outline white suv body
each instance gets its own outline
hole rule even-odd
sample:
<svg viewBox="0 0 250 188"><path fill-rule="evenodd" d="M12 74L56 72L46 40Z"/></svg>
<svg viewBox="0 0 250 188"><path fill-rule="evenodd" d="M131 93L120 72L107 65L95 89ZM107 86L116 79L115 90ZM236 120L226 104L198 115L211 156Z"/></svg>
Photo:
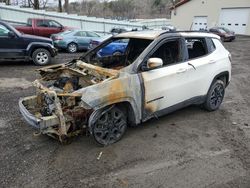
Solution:
<svg viewBox="0 0 250 188"><path fill-rule="evenodd" d="M202 38L209 38L213 43L213 51L209 52L203 56L192 59L188 59L176 64L174 64L157 69L149 71L142 72L142 76L144 81L145 92L146 108L150 109L154 112L168 108L173 106L179 104L179 106L198 102L204 100L213 81L218 75L225 73L228 80L226 82L228 83L231 78L231 63L229 58L230 54L224 47L221 42L219 37L211 34L205 33L180 33L180 35L186 39L193 38L191 39ZM153 100L160 98L159 100L153 101Z"/></svg>
<svg viewBox="0 0 250 188"><path fill-rule="evenodd" d="M209 111L217 110L222 102L226 87L229 83L231 78L231 55L224 47L217 35L203 32L175 32L151 31L124 33L114 36L104 42L78 59L62 65L56 65L39 69L42 78L33 83L38 89L37 95L20 99L19 104L21 112L27 122L38 129L43 133L58 138L62 141L80 132L85 128L99 144L104 145L116 142L123 136L128 125L136 125L151 118L163 115L192 104L202 104ZM107 51L109 44L115 43L118 49L121 41L123 46L127 42L125 51L115 55L100 57L99 50Z"/></svg>

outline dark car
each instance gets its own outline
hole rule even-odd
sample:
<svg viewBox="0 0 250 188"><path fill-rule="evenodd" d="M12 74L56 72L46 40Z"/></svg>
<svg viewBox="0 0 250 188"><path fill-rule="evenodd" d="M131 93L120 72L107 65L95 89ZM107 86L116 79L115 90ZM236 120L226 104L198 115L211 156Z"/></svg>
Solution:
<svg viewBox="0 0 250 188"><path fill-rule="evenodd" d="M231 41L235 40L235 32L231 31L228 29L224 27L214 27L210 29L209 28L209 32L216 34L220 36L222 41L227 41L231 42Z"/></svg>
<svg viewBox="0 0 250 188"><path fill-rule="evenodd" d="M37 65L46 65L50 63L53 57L57 55L57 51L56 48L54 48L52 40L48 38L41 37L30 35L23 34L16 30L15 28L4 22L0 21L0 60L12 60L16 59L21 60L33 60L33 62Z"/></svg>

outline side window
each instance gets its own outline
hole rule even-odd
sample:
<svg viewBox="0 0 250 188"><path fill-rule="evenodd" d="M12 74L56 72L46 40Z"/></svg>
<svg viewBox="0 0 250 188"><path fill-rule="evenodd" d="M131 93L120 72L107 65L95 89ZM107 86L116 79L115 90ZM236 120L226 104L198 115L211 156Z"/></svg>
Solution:
<svg viewBox="0 0 250 188"><path fill-rule="evenodd" d="M81 35L82 37L86 37L86 32L82 31L81 30Z"/></svg>
<svg viewBox="0 0 250 188"><path fill-rule="evenodd" d="M81 31L79 31L75 33L74 36L81 36Z"/></svg>
<svg viewBox="0 0 250 188"><path fill-rule="evenodd" d="M177 63L181 61L181 54L180 41L178 40L172 40L174 41L169 41L161 45L150 57L151 58L161 58L163 61L163 66L165 66Z"/></svg>
<svg viewBox="0 0 250 188"><path fill-rule="evenodd" d="M207 38L206 40L207 44L208 53L211 53L216 50L216 47L214 43L211 38Z"/></svg>
<svg viewBox="0 0 250 188"><path fill-rule="evenodd" d="M8 29L3 25L0 24L0 37L3 37L8 36L9 29Z"/></svg>
<svg viewBox="0 0 250 188"><path fill-rule="evenodd" d="M87 33L87 37L99 37L99 35L95 34L97 33L89 32L85 32Z"/></svg>
<svg viewBox="0 0 250 188"><path fill-rule="evenodd" d="M37 20L37 26L40 27L49 27L49 24L47 20Z"/></svg>
<svg viewBox="0 0 250 188"><path fill-rule="evenodd" d="M57 22L52 20L51 20L49 22L48 20L49 26L49 27L58 28L62 26Z"/></svg>
<svg viewBox="0 0 250 188"><path fill-rule="evenodd" d="M189 58L190 59L192 59L200 57L205 55L208 54L205 38L186 38L186 45L188 50Z"/></svg>
<svg viewBox="0 0 250 188"><path fill-rule="evenodd" d="M31 28L32 24L32 19L28 19L27 26L30 26Z"/></svg>

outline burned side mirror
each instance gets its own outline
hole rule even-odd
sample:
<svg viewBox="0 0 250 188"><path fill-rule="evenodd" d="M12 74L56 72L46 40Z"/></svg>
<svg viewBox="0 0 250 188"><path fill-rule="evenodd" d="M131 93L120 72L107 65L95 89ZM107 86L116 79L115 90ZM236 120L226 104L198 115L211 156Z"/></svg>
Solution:
<svg viewBox="0 0 250 188"><path fill-rule="evenodd" d="M148 58L147 65L148 70L149 69L153 69L158 68L163 66L163 60L160 58L150 58L149 60Z"/></svg>

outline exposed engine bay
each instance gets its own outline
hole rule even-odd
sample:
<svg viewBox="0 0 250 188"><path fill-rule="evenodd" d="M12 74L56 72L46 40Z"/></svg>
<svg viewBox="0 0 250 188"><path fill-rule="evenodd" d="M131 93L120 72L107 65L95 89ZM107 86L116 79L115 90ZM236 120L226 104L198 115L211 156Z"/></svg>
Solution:
<svg viewBox="0 0 250 188"><path fill-rule="evenodd" d="M45 117L51 118L52 117L56 117L57 121L53 120L50 125L46 125L44 128L45 133L53 137L59 138L62 142L71 135L80 134L86 126L89 116L93 109L88 109L81 99L82 93L77 92L79 89L113 79L119 75L118 71L104 68L85 63L79 60L75 63L63 65L57 65L39 69L38 71L42 77L32 83L37 89L37 96L27 103L28 110L38 118ZM57 122L59 124L58 128Z"/></svg>

